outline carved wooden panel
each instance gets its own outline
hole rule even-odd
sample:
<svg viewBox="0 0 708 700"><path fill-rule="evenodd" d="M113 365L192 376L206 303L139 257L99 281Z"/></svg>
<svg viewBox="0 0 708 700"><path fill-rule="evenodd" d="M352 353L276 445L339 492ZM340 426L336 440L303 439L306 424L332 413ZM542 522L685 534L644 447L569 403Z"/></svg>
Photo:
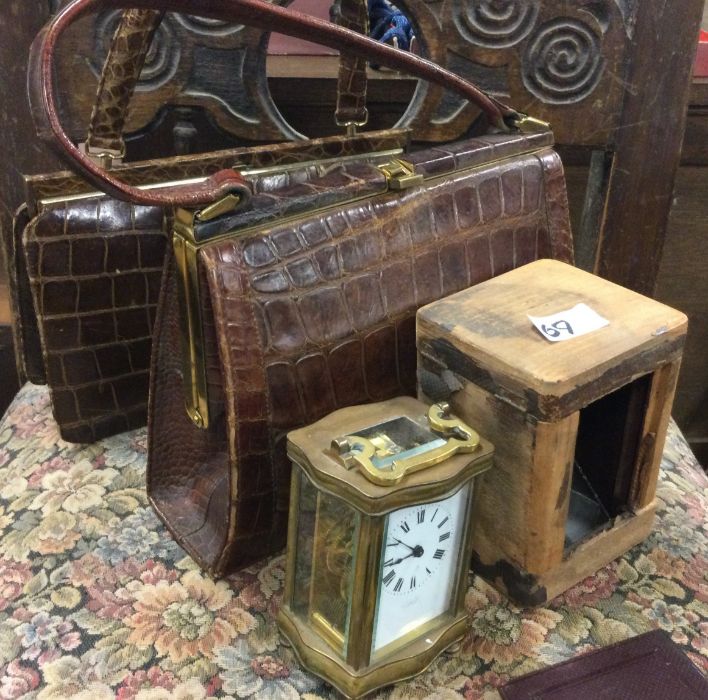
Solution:
<svg viewBox="0 0 708 700"><path fill-rule="evenodd" d="M412 18L424 55L500 95L514 107L552 122L558 142L588 145L607 145L619 120L624 90L639 89L624 82L626 54L632 38L637 0L464 0L400 0L397 5ZM222 129L243 140L264 141L297 135L280 114L269 93L266 74L267 33L214 20L168 14L157 33L134 102L127 126L130 132L147 127L165 105L201 105ZM89 19L67 40L58 74L70 98L62 108L78 139L82 136L101 65L119 13L108 12ZM402 121L413 125L417 139L438 141L454 138L465 132L477 115L475 109L438 88L420 85Z"/></svg>
<svg viewBox="0 0 708 700"><path fill-rule="evenodd" d="M512 106L552 123L558 142L565 143L598 145L607 143L621 113L624 68L634 14L628 3L609 0L570 2L542 2L538 0L446 0L440 5L439 20L440 32L429 40L445 47L447 67L504 95ZM447 135L444 126L465 118L466 107L451 101L440 106L434 120L441 138Z"/></svg>
<svg viewBox="0 0 708 700"><path fill-rule="evenodd" d="M128 132L145 128L163 107L170 105L200 106L206 109L221 128L244 140L263 141L296 137L295 133L282 118L270 97L266 84L265 61L268 36L261 31L217 20L172 14L168 14L158 28L135 94L126 128ZM65 94L73 96L61 106L73 133L80 139L86 127L97 79L120 15L119 11L107 11L82 21L67 40L58 71L58 78Z"/></svg>

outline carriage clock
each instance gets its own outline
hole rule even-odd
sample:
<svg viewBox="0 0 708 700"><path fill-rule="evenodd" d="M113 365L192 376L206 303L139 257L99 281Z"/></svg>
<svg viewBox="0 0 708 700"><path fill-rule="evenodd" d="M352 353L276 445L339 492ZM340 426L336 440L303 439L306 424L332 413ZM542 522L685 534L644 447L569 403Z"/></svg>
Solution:
<svg viewBox="0 0 708 700"><path fill-rule="evenodd" d="M474 477L491 467L493 447L449 412L447 404L427 405L407 396L376 404L342 409L308 427L289 433L288 452L293 468L285 594L278 621L282 633L288 638L302 664L350 697L359 697L377 688L421 673L440 653L463 636L468 626L464 606L471 541L469 526L472 510Z"/></svg>

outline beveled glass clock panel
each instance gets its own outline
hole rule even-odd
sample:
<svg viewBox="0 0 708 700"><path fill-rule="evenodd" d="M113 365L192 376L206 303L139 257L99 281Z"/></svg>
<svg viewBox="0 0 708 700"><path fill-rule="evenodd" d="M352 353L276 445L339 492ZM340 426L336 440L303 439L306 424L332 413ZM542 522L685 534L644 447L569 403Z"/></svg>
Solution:
<svg viewBox="0 0 708 700"><path fill-rule="evenodd" d="M360 518L358 513L338 498L318 491L307 477L303 475L299 477L300 496L299 501L299 519L293 600L293 610L306 620L336 649L345 655L350 619L354 564Z"/></svg>
<svg viewBox="0 0 708 700"><path fill-rule="evenodd" d="M425 427L407 417L402 416L373 427L356 432L359 436L368 440L375 446L376 452L372 460L373 465L380 469L389 467L393 461L412 457L422 451L430 450L445 444L446 441Z"/></svg>
<svg viewBox="0 0 708 700"><path fill-rule="evenodd" d="M450 610L455 592L471 485L467 485L451 496L439 501L403 508L391 513L386 517L384 541L381 558L372 652L386 653L386 647Z"/></svg>

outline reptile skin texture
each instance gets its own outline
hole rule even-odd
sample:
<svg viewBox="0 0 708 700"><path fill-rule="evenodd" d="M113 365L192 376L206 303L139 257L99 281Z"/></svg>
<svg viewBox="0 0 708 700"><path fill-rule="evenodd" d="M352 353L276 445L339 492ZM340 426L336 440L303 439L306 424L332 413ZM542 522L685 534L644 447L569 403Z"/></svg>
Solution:
<svg viewBox="0 0 708 700"><path fill-rule="evenodd" d="M79 206L66 204L46 211L27 226L23 241L28 274L35 305L47 382L51 390L53 412L65 441L88 442L144 424L151 340L166 245L166 217L161 208L138 207L104 197L94 197Z"/></svg>
<svg viewBox="0 0 708 700"><path fill-rule="evenodd" d="M155 32L162 20L164 12L152 10L131 10L123 12L103 67L91 116L86 143L86 147L99 152L107 150L120 153L124 152L123 130L130 103Z"/></svg>
<svg viewBox="0 0 708 700"><path fill-rule="evenodd" d="M367 77L366 73L367 61L350 53L344 52L340 58L335 118L338 124L349 124L362 125L366 123L368 116L366 105ZM336 23L343 27L357 31L368 37L369 33L368 2L360 0L341 0L335 6Z"/></svg>
<svg viewBox="0 0 708 700"><path fill-rule="evenodd" d="M512 132L522 115L488 95L471 83L433 62L383 44L344 27L257 0L203 0L198 4L193 0L130 0L135 7L186 12L198 11L200 15L243 23L249 26L307 40L397 69L451 90L480 108L492 128L501 132ZM75 146L62 126L57 107L53 72L52 68L58 39L71 24L98 7L125 7L129 0L74 0L37 34L30 50L28 74L28 94L38 136L49 144L61 158L101 190L117 198L144 205L197 206L212 204L230 192L244 192L244 183L236 171L224 170L197 184L171 188L161 187L144 190L132 186L104 169Z"/></svg>
<svg viewBox="0 0 708 700"><path fill-rule="evenodd" d="M406 148L410 134L408 129L391 129L387 130L365 132L351 136L338 136L239 148L194 155L188 155L117 165L113 169L123 180L132 185L145 185L207 176L226 168L241 170L247 168L266 168L327 159L341 158L373 152ZM26 177L28 206L35 212L40 199L67 197L97 191L87 181L67 171L52 174Z"/></svg>
<svg viewBox="0 0 708 700"><path fill-rule="evenodd" d="M161 10L124 10L111 43L101 74L87 134L86 146L92 150L122 152L124 145L122 134L131 99L156 30L165 14ZM36 214L36 201L47 197L66 197L95 189L85 181L67 172L28 177L28 203L15 214L12 236L7 236L6 257L8 261L10 296L13 319L13 331L19 375L35 383L44 383L46 379L39 332L21 245L22 233L30 218ZM263 167L302 161L303 144L292 144L292 156L284 144L276 147L270 145L201 155L147 161L117 168L131 185L153 184L173 180L212 175L236 162L246 167ZM377 133L345 139L315 139L304 147L311 159L330 158L403 145L402 130L387 134ZM362 99L362 80L365 100L365 64L361 63L352 71L358 92L356 97L349 97L346 85L340 80L338 87L338 104ZM350 18L366 10L366 4L360 0L343 0L342 13ZM349 21L348 28L365 32L366 24ZM354 59L342 57L343 65L351 66ZM81 430L82 439L92 439L89 433Z"/></svg>
<svg viewBox="0 0 708 700"><path fill-rule="evenodd" d="M572 263L572 245L562 164L550 145L550 133L531 137L500 135L475 139L412 154L409 159L433 179L401 192L391 191L310 213L257 231L244 231L203 244L199 252L200 300L205 346L210 424L207 430L196 427L185 414L176 270L170 256L166 267L152 363L149 426L148 493L152 503L179 543L212 575L224 575L270 555L285 546L290 470L285 450L286 433L344 406L381 400L402 394L415 395L415 312L420 306L539 258L552 257ZM329 174L309 185L324 186ZM356 179L368 178L360 167ZM372 183L379 176L369 168Z"/></svg>
<svg viewBox="0 0 708 700"><path fill-rule="evenodd" d="M81 180L63 172L51 177L30 178L29 185L31 207L42 211L31 219L25 206L16 217L12 267L15 277L14 289L24 297L17 302L17 330L29 380L50 385L54 413L63 439L73 442L90 442L146 423L148 375L152 333L168 233L171 225L171 212L160 207L140 207L102 196L41 206L39 200L59 192L86 193L91 187ZM237 149L195 157L166 159L121 167L122 178L141 184L198 177L235 165L252 168L303 164L298 168L260 176L253 181L253 208L243 214L256 224L263 211L280 212L268 192L290 187L290 198L280 203L307 209L312 198L319 200L332 194L302 187L307 180L322 177L325 159L339 159L372 152L402 149L408 140L406 130L364 134L354 137L335 137L263 147ZM343 180L337 197L350 196Z"/></svg>
<svg viewBox="0 0 708 700"><path fill-rule="evenodd" d="M12 234L4 237L6 248L6 257L9 285L13 337L18 377L25 377L31 382L37 384L46 384L46 375L43 362L39 334L22 244L22 233L31 219L27 205L23 204L15 213L12 224Z"/></svg>

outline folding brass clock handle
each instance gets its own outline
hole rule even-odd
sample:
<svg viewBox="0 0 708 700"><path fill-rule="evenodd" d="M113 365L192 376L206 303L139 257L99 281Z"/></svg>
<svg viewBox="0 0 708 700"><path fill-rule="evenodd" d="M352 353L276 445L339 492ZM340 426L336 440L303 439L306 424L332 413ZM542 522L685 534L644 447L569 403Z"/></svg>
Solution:
<svg viewBox="0 0 708 700"><path fill-rule="evenodd" d="M397 483L406 475L440 463L458 453L471 453L479 447L479 435L459 419L450 415L449 405L445 403L431 405L427 416L431 429L447 439L445 443L432 449L392 461L389 468L380 468L374 465L373 460L377 450L376 445L370 440L357 435L350 435L333 441L333 447L339 454L347 468L358 467L366 478L378 485L392 485Z"/></svg>

